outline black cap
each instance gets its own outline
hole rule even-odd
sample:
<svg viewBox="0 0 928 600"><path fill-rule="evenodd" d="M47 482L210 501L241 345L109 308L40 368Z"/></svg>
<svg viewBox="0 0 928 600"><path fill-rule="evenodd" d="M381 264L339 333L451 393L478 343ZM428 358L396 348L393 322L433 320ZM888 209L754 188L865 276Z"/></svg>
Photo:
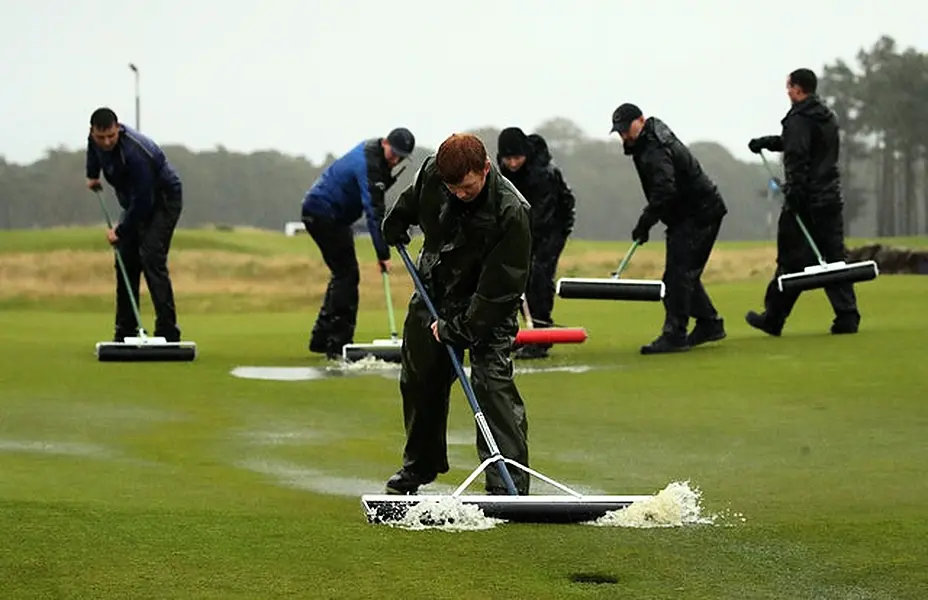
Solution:
<svg viewBox="0 0 928 600"><path fill-rule="evenodd" d="M507 127L500 132L498 139L498 153L500 157L521 156L527 156L529 151L530 146L526 135L522 129L518 127Z"/></svg>
<svg viewBox="0 0 928 600"><path fill-rule="evenodd" d="M623 133L628 131L631 123L642 116L643 114L639 107L630 103L624 103L614 110L612 117L612 128L609 133L616 132Z"/></svg>
<svg viewBox="0 0 928 600"><path fill-rule="evenodd" d="M415 139L412 133L406 128L400 127L392 130L386 138L388 143L391 147L393 152L397 155L404 158L410 155L413 151L415 147Z"/></svg>

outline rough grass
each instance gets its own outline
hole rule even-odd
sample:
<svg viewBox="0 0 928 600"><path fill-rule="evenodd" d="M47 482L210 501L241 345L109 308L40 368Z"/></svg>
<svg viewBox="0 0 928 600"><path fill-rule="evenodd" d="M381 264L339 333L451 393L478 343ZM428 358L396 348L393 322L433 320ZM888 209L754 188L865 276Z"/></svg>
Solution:
<svg viewBox="0 0 928 600"><path fill-rule="evenodd" d="M288 238L278 233L246 229L232 231L180 229L177 233L172 250L170 266L179 302L185 311L230 310L287 310L317 305L324 293L329 274L314 244L305 236ZM116 274L112 252L104 244L99 229L65 228L56 230L0 232L0 307L55 306L62 308L102 308L101 299L111 300ZM771 242L720 242L712 254L703 279L708 284L764 279L772 275L775 251ZM576 241L570 241L560 262L558 277L603 277L614 271L628 246L622 243ZM356 240L361 267L361 300L363 308L375 308L383 304L383 286L367 237ZM658 240L638 249L625 274L629 278L660 279L664 267L663 244ZM408 297L413 288L405 272L391 278L391 288L396 299ZM928 245L928 239L913 238L888 241L897 245ZM400 260L394 255L395 268L402 271ZM418 248L418 240L409 248L414 253Z"/></svg>
<svg viewBox="0 0 928 600"><path fill-rule="evenodd" d="M184 295L254 294L275 297L317 297L324 293L329 276L327 268L318 258L285 254L267 256L242 252L178 249L172 253L170 266L175 287ZM13 252L0 254L0 278L3 282L0 298L20 297L42 299L110 294L113 289L116 272L112 253L104 251L74 250L52 250L45 252ZM709 283L749 279L770 275L774 254L771 248L750 248L741 250L718 250L714 252L703 279ZM602 250L572 251L561 260L559 276L608 276L617 266L615 252ZM664 260L661 250L640 250L625 273L628 277L660 279ZM363 267L361 292L363 296L382 296L382 283L377 267L367 262ZM410 293L412 285L405 276L393 285L400 294Z"/></svg>

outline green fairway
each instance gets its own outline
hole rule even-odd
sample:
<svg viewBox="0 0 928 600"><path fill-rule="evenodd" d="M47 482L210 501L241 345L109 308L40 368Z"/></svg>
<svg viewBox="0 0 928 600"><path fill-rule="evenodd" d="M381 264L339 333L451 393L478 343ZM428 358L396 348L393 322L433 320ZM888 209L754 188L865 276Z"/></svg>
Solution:
<svg viewBox="0 0 928 600"><path fill-rule="evenodd" d="M921 599L928 596L928 359L928 277L887 275L857 286L863 320L857 336L831 336L831 310L821 290L804 294L781 338L769 338L743 324L744 311L760 307L768 273L736 273L706 285L726 321L728 339L678 355L641 357L637 348L657 336L664 315L659 304L556 300L555 320L586 327L591 338L583 345L556 347L549 360L519 362L516 367L590 366L590 371L522 373L516 377L528 409L531 466L563 483L594 494L654 494L673 482L687 481L702 492L702 512L716 524L650 528L502 524L479 532L413 531L367 524L359 502L361 493L377 493L400 464L404 436L398 383L392 370L296 382L234 378L229 372L241 366L326 367L325 361L305 349L325 278L289 292L261 284L264 264L296 282L323 271L309 240L262 233L181 232L173 260L179 272L197 251L242 255L237 272L219 275L189 293L178 287L178 307L185 338L197 342L200 354L194 363L136 364L97 363L93 345L112 336L112 263L99 230L0 233L0 360L0 598L375 598L484 599L654 598ZM450 473L439 477L439 490L458 485L477 464L472 414L457 385L452 394ZM84 250L100 282L74 293L43 276L43 253ZM362 242L364 294L356 342L387 337L386 318L368 243ZM411 285L399 263L392 278L400 325ZM580 243L568 251L620 258L627 245ZM728 244L722 258L767 251L763 244ZM615 583L576 582L585 575ZM646 248L659 260L660 245ZM926 247L925 238L903 242Z"/></svg>

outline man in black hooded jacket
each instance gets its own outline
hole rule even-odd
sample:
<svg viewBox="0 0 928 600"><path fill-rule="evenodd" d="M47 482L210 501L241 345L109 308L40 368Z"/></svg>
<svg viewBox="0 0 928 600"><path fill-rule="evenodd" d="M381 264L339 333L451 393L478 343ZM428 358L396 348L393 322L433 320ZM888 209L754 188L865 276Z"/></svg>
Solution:
<svg viewBox="0 0 928 600"><path fill-rule="evenodd" d="M631 236L641 244L648 242L650 230L659 220L666 225L665 294L665 320L661 336L641 348L642 355L689 350L692 346L722 339L726 336L723 323L700 280L727 211L726 205L714 182L705 174L699 162L663 121L654 117L645 118L637 105L625 103L613 112L613 132L618 132L622 138L625 154L632 156L647 204ZM693 331L687 336L688 321L691 316L697 321Z"/></svg>
<svg viewBox="0 0 928 600"><path fill-rule="evenodd" d="M501 173L514 184L531 206L532 238L532 266L525 294L529 312L535 328L553 327L552 316L555 294L555 278L558 261L575 224L575 198L561 171L552 158L546 142L540 134L527 135L519 127L508 127L499 133L497 162ZM514 353L515 358L530 359L547 357L551 344L535 344L522 346Z"/></svg>
<svg viewBox="0 0 928 600"><path fill-rule="evenodd" d="M800 292L779 292L777 278L782 274L801 271L807 266L815 263L815 257L794 216L800 217L827 262L846 260L843 225L843 202L838 164L839 150L839 126L836 116L817 96L817 78L812 70L798 69L790 74L787 81L787 93L793 105L782 121L782 134L751 139L749 149L755 153L765 150L783 153L785 177L784 193L785 202L778 221L777 252L777 269L766 290L763 313L749 311L746 316L747 324L770 335L779 336ZM824 288L835 314L831 330L832 334L852 334L857 332L860 320L853 283L837 283Z"/></svg>

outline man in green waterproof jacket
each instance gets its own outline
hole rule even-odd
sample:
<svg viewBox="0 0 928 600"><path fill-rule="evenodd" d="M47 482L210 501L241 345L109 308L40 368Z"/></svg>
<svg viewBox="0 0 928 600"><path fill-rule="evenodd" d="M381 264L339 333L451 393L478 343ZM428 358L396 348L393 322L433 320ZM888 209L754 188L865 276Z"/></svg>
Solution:
<svg viewBox="0 0 928 600"><path fill-rule="evenodd" d="M481 139L469 134L454 134L443 142L435 155L426 159L412 183L387 212L382 227L385 242L394 245L409 243L408 227L417 225L425 235L418 261L417 272L440 317L435 323L418 292L411 295L404 327L400 382L407 439L401 469L386 483L387 493L411 494L449 470L446 433L450 389L456 377L444 344L450 344L462 359L465 349L470 349L471 379L477 400L503 456L528 466L527 423L524 404L515 384L510 354L518 328L518 311L529 273L531 248L530 205L490 161ZM508 494L496 464L486 468L486 489L488 494ZM509 468L519 494L529 494L529 477L522 469ZM491 454L478 431L477 447L481 462Z"/></svg>

